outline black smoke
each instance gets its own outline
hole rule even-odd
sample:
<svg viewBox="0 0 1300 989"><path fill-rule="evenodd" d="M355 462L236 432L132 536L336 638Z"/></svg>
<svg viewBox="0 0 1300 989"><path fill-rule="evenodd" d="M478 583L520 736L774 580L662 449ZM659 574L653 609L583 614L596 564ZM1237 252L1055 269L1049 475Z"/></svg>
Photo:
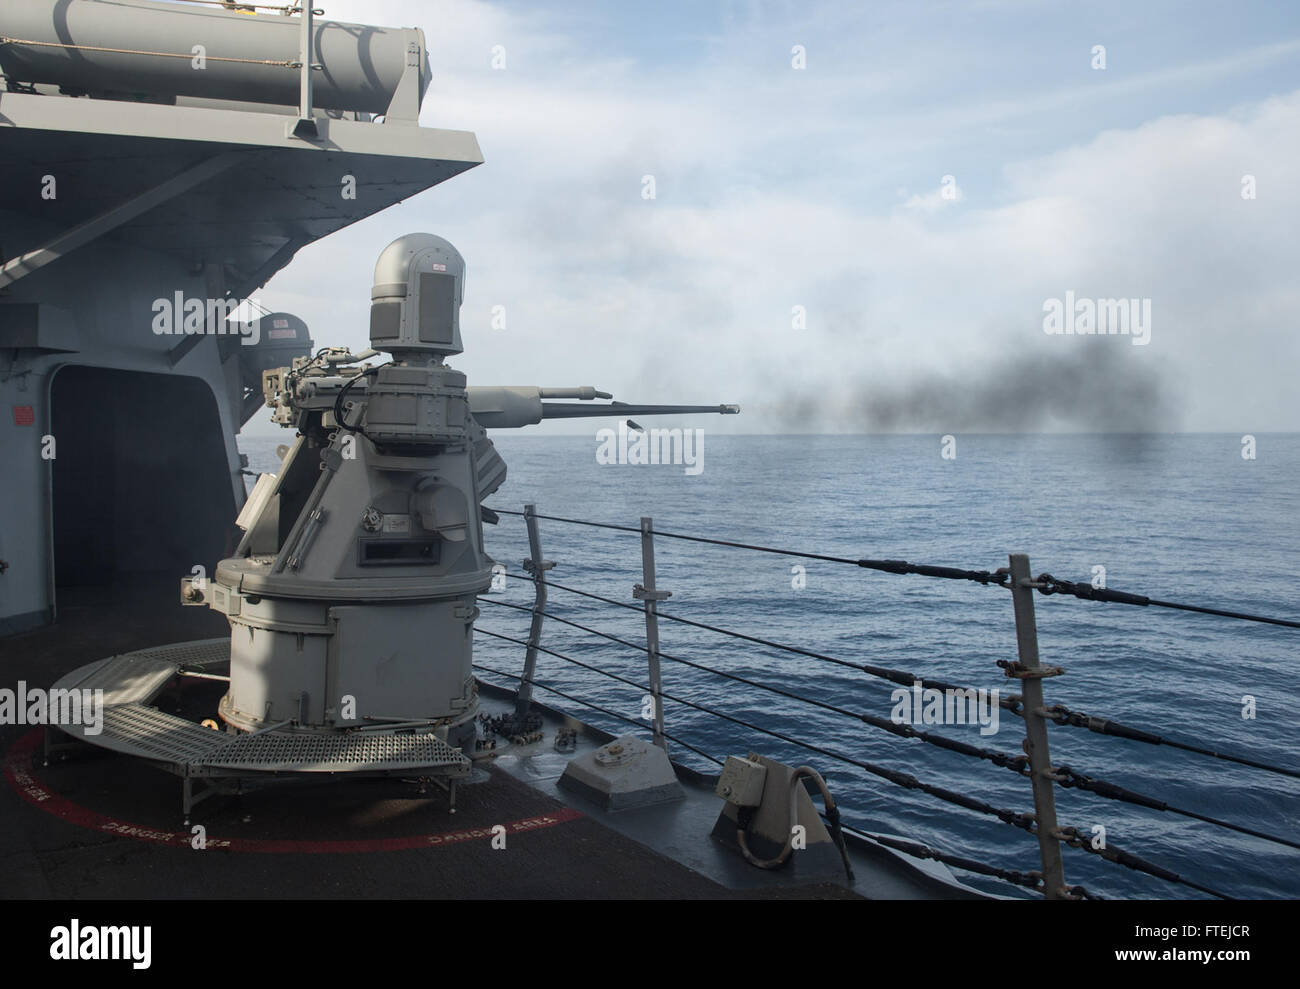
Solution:
<svg viewBox="0 0 1300 989"><path fill-rule="evenodd" d="M1033 432L1062 430L1080 432L1160 432L1176 429L1181 402L1142 349L1131 345L1128 338L1059 338L1030 352L1004 356L964 370L915 372L901 377L875 378L849 383L828 381L819 394L788 395L779 410L787 425L800 430L811 427L864 432Z"/></svg>

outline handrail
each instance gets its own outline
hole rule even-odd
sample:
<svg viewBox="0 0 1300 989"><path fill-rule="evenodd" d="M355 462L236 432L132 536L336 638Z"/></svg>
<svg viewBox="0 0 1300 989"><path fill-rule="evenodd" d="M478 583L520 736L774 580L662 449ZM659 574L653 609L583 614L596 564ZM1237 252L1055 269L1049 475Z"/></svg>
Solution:
<svg viewBox="0 0 1300 989"><path fill-rule="evenodd" d="M665 692L663 696L675 702L710 715L858 768L909 790L917 790L942 801L990 816L1032 834L1037 834L1034 815L1004 809L965 794L921 781L910 774L853 758L842 753L806 742L791 736ZM1226 894L1187 879L1165 868L1146 861L1112 845L1101 854L1108 860L1177 884L1185 885L1221 899L1233 899ZM539 651L580 667L645 691L646 686L546 647L538 647ZM527 645L525 641L476 626L475 631L522 646ZM1063 890L1074 895L1082 895L1075 888L1066 886ZM1078 835L1078 829L1060 829ZM619 716L623 720L633 720Z"/></svg>
<svg viewBox="0 0 1300 989"><path fill-rule="evenodd" d="M1055 704L1045 709L1048 717L1059 726L1083 727L1092 732L1157 746L1164 746L1293 778L1300 778L1300 770L1293 769L1211 749L1170 738L1142 729L1132 727L1102 716L1073 711L1063 704ZM926 689L966 691L972 688L904 671L855 662L660 611L657 617L696 628L851 669L904 686L917 684ZM639 612L639 608L631 604L548 580L548 587L621 608ZM1018 717L1024 718L1023 700L1018 693L999 697L999 707ZM531 581L531 577L506 571L501 576ZM583 627L546 611L546 616L562 623ZM643 646L624 642L643 652ZM505 603L485 599L487 603L501 604Z"/></svg>
<svg viewBox="0 0 1300 989"><path fill-rule="evenodd" d="M529 647L653 695L656 739L667 738L716 763L717 759L663 731L661 698L856 767L895 784L998 819L1037 836L1044 864L1043 872L1024 874L980 863L973 871L1011 882L1034 876L1033 886L1049 898L1097 898L1089 890L1066 884L1060 865L1060 843L1094 854L1111 862L1224 899L1230 896L1119 849L1090 842L1076 828L1056 826L1053 793L1057 787L1082 789L1095 795L1176 814L1300 850L1300 842L1187 810L1065 766L1053 766L1047 750L1048 724L1086 727L1099 734L1164 745L1296 778L1298 771L1171 740L1106 719L1075 713L1061 705L1047 706L1042 699L1042 679L1064 673L1057 667L1038 667L1032 592L1070 594L1080 599L1175 608L1217 616L1300 628L1300 622L1164 601L1062 581L1047 574L1031 578L1027 556L1011 556L1011 566L992 571L921 565L898 560L859 560L657 530L646 516L638 528L542 514L531 504L524 513L497 508L497 514L527 517L534 557L538 556L536 525L539 519L640 534L645 585L634 589L641 606L557 583L543 576L547 587L646 615L646 641L643 645L547 611L544 598L531 608L483 597L483 602L533 614L535 626L543 617L648 655L652 684L648 686L537 644L538 628L526 642L484 628L475 629L493 637ZM846 564L885 572L964 580L1011 589L1015 600L1020 661L998 661L1007 676L1022 680L1025 694L999 699L1000 705L1025 720L1029 728L1028 755L1014 755L969 744L805 696L661 651L655 621L660 618L846 667L896 683L965 691L972 690L896 670L857 663L657 610L656 603L670 594L654 591L653 536ZM1027 814L1001 809L977 798L918 780L911 775L827 749L663 691L658 682L658 660L667 660L868 724L904 738L913 738L964 755L984 759L1031 779L1035 785L1035 813ZM573 700L632 724L642 723L571 696ZM960 857L937 853L929 856L961 868ZM569 697L528 677L496 672ZM534 574L522 575L506 572L503 576L540 583Z"/></svg>
<svg viewBox="0 0 1300 989"><path fill-rule="evenodd" d="M908 574L940 578L964 580L1011 589L1007 567L995 571L963 569L884 559L855 559L656 530L655 534L667 538L849 565L900 575ZM1147 596L1058 579L1049 574L1043 574L1027 585L1046 595L1061 593L1085 600L1164 608L1300 629L1300 620L1283 619L1183 603L1154 599ZM537 518L566 523L629 532L640 532L633 527L539 514ZM523 513L504 509L493 509L499 515L519 515Z"/></svg>
<svg viewBox="0 0 1300 989"><path fill-rule="evenodd" d="M920 843L887 835L877 834L843 824L844 830L858 837L905 853L917 858L935 860L971 872L1031 889L1037 889L1041 882L1041 873L1006 869L964 856L953 855ZM534 680L532 685L624 722L640 727L642 722ZM717 765L724 765L723 761L673 735L665 733L665 737ZM521 680L520 675L499 670L475 662L474 668L503 678ZM1075 888L1084 899L1103 899L1096 894L1080 886Z"/></svg>
<svg viewBox="0 0 1300 989"><path fill-rule="evenodd" d="M1030 776L1028 755L1015 756L996 750L972 745L866 713L861 713L717 669L661 651L657 654L667 660L862 722L904 738L913 738L955 753L985 760L1023 776ZM1054 767L1050 781L1063 788L1077 788L1096 795L1185 817L1300 850L1300 842L1171 805L1161 799L1148 796L1080 772L1069 766ZM548 612L542 612L546 617L640 652L645 648L621 638ZM532 608L486 598L483 603L532 613ZM597 673L617 679L613 674L593 668Z"/></svg>

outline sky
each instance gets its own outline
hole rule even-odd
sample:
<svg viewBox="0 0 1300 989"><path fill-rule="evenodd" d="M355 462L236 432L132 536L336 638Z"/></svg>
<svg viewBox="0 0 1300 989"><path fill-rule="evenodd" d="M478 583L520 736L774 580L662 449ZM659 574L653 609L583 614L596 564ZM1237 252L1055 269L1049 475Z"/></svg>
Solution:
<svg viewBox="0 0 1300 989"><path fill-rule="evenodd" d="M433 73L420 124L476 133L486 163L309 247L257 294L262 304L302 315L318 343L365 347L373 261L391 239L419 230L447 237L467 259L462 355L450 361L475 384L594 385L628 402L740 403L742 416L687 421L720 432L1217 431L1251 433L1296 430L1300 240L1300 4L1265 2L845 2L496 3L479 0L329 0L327 18L425 29ZM1047 333L1052 306L1076 314L1105 299L1134 299L1133 322L1115 334ZM589 433L599 422L536 427ZM491 325L496 306L504 306L505 328ZM245 431L273 433L258 417Z"/></svg>

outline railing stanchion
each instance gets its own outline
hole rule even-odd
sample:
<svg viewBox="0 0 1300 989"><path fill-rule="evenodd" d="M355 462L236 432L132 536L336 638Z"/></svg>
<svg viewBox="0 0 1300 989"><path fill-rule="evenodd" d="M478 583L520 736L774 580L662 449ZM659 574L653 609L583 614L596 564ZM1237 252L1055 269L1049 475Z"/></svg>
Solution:
<svg viewBox="0 0 1300 989"><path fill-rule="evenodd" d="M1016 626L1019 666L1017 671L1008 670L1008 675L1018 675L1021 681L1026 733L1024 748L1029 760L1036 819L1036 832L1041 854L1045 897L1052 900L1067 899L1071 897L1065 883L1054 797L1054 785L1048 739L1047 719L1044 714L1042 678L1046 672L1040 665L1029 560L1027 554L1010 554L1010 581Z"/></svg>
<svg viewBox="0 0 1300 989"><path fill-rule="evenodd" d="M649 670L649 681L652 705L654 744L667 752L667 743L664 733L664 727L657 610L657 602L671 597L671 591L657 589L656 582L652 517L642 517L640 522L643 575L643 582L634 586L633 598L643 601L646 632L646 647Z"/></svg>
<svg viewBox="0 0 1300 989"><path fill-rule="evenodd" d="M527 645L523 675L518 689L515 713L517 718L523 718L530 710L533 688L533 679L541 637L547 594L545 573L554 567L554 562L543 559L535 505L530 503L525 505L524 513L529 542L530 557L522 562L522 567L534 578L535 596Z"/></svg>

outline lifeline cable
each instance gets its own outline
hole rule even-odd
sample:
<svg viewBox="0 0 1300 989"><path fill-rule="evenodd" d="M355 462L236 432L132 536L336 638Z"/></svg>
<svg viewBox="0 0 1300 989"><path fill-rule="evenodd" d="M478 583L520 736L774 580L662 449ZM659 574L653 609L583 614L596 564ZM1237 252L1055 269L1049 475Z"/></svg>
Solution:
<svg viewBox="0 0 1300 989"><path fill-rule="evenodd" d="M660 657L701 671L854 719L904 738L913 738L958 754L985 760L1027 777L1028 756L1015 756L993 749L980 747L920 729L905 723L897 724L886 718L853 711L703 665L659 650ZM1077 788L1099 796L1189 818L1300 850L1300 842L1171 805L1164 801L1079 772L1064 764L1054 770L1054 781L1063 788ZM612 635L543 611L544 616L641 652L645 651L644 647ZM525 606L486 599L487 603L523 611L534 610Z"/></svg>
<svg viewBox="0 0 1300 989"><path fill-rule="evenodd" d="M661 696L685 706L856 767L909 790L917 790L935 798L997 819L1032 834L1036 833L1036 820L1033 814L1012 811L946 788L926 783L909 774L852 758L837 752L811 744L661 691ZM1093 852L1111 861L1174 883L1184 885L1223 899L1233 899L1228 896L1112 846L1100 852L1085 846L1083 850ZM647 693L649 688L630 679L614 674L545 647L538 645L537 650L606 677L623 682ZM528 642L475 626L475 631L526 647Z"/></svg>
<svg viewBox="0 0 1300 989"><path fill-rule="evenodd" d="M1009 587L1010 575L1004 571L973 570L912 563L900 560L876 559L857 559L819 554L657 530L652 535L694 542L843 564L901 575L911 574L939 578L967 580L985 585ZM1035 585L1043 594L1064 593L1083 599L1165 608L1300 629L1300 621L1268 617L1246 613L1153 599L1142 595L1105 589L1058 579L1043 573ZM641 534L640 528L535 513L535 518ZM497 514L522 516L520 512L496 509Z"/></svg>
<svg viewBox="0 0 1300 989"><path fill-rule="evenodd" d="M1164 745L1197 754L1299 779L1299 771L1166 738L1161 735L1130 727L1112 720L1071 711L1062 704L1047 709L1048 717L1057 724L1084 727L1096 733L1118 737L1153 745ZM657 617L761 645L852 669L904 686L920 683L925 688L962 691L973 689L903 671L854 662L682 617L657 610ZM546 586L642 614L642 607L571 587L548 580ZM999 698L999 706L1023 719L1022 704L1017 695ZM508 578L532 582L533 578L525 574L505 573ZM564 620L546 613L558 621ZM644 652L643 645L635 647Z"/></svg>

